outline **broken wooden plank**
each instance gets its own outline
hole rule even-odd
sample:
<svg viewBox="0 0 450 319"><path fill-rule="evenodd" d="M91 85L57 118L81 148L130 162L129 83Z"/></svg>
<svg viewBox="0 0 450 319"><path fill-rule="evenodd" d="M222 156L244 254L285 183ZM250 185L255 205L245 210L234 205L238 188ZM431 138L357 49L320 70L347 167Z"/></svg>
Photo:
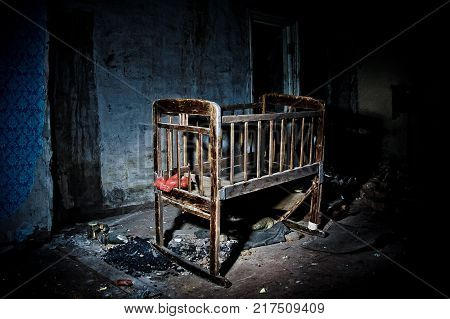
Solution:
<svg viewBox="0 0 450 319"><path fill-rule="evenodd" d="M200 277L208 280L218 285L228 288L232 285L229 280L222 276L216 275L212 275L205 270L201 268L197 265L184 259L184 258L169 250L168 248L152 243L152 246L159 252L173 262Z"/></svg>
<svg viewBox="0 0 450 319"><path fill-rule="evenodd" d="M303 195L301 198L297 199L294 203L283 215L278 218L278 221L282 221L286 219L302 204L311 193L312 191L312 187L310 187Z"/></svg>

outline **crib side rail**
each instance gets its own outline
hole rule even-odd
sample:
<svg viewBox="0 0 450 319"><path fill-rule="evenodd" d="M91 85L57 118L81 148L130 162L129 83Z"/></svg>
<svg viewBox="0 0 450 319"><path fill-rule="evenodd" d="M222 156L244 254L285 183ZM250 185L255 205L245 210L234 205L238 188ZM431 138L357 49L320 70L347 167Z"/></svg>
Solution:
<svg viewBox="0 0 450 319"><path fill-rule="evenodd" d="M276 95L276 102L288 107L288 112L222 116L222 128L225 136L229 141L229 150L224 150L224 157L229 156L230 162L228 176L229 183L226 198L231 196L232 189L236 189L236 193L249 190L247 182L261 179L262 187L269 187L272 182L276 184L285 179L289 180L295 176L315 174L322 168L324 139L324 104L320 101L283 95ZM270 95L262 98L263 104L267 105L270 98L275 97ZM242 183L242 188L231 186ZM240 136L237 143L236 135ZM241 178L235 178L238 173Z"/></svg>

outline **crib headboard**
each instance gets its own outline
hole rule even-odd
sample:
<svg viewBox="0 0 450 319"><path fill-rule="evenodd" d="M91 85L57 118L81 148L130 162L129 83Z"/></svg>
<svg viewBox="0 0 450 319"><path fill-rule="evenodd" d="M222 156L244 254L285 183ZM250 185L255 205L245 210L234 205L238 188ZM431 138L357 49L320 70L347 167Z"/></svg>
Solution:
<svg viewBox="0 0 450 319"><path fill-rule="evenodd" d="M270 105L276 105L287 106L289 112L296 112L302 110L313 110L320 111L324 110L325 106L325 102L324 101L304 96L298 96L283 94L273 93L269 93L263 95L260 99L261 101L262 113L266 113Z"/></svg>

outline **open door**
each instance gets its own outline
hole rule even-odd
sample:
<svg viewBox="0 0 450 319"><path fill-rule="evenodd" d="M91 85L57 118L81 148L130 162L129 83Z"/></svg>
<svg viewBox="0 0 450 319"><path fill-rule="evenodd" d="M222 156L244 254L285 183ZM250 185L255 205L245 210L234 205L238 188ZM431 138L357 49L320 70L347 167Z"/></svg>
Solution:
<svg viewBox="0 0 450 319"><path fill-rule="evenodd" d="M252 80L252 100L256 102L263 93L283 93L300 95L299 68L298 23L294 20L253 13L251 13L249 22L250 30L251 68L252 72L251 76Z"/></svg>

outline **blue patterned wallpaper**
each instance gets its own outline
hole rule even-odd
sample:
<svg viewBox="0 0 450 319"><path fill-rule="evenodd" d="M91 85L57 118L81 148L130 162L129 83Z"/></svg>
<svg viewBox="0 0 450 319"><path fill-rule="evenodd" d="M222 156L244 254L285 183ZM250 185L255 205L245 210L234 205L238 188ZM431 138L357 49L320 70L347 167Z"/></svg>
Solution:
<svg viewBox="0 0 450 319"><path fill-rule="evenodd" d="M45 115L46 93L46 77L45 73L46 59L46 33L7 8L0 8L0 19L3 25L0 35L0 133L0 217L12 216L28 196L33 185L36 162L42 151L42 135ZM45 7L41 1L29 1L17 8L42 26L46 25L46 14ZM16 2L10 2L13 6Z"/></svg>

